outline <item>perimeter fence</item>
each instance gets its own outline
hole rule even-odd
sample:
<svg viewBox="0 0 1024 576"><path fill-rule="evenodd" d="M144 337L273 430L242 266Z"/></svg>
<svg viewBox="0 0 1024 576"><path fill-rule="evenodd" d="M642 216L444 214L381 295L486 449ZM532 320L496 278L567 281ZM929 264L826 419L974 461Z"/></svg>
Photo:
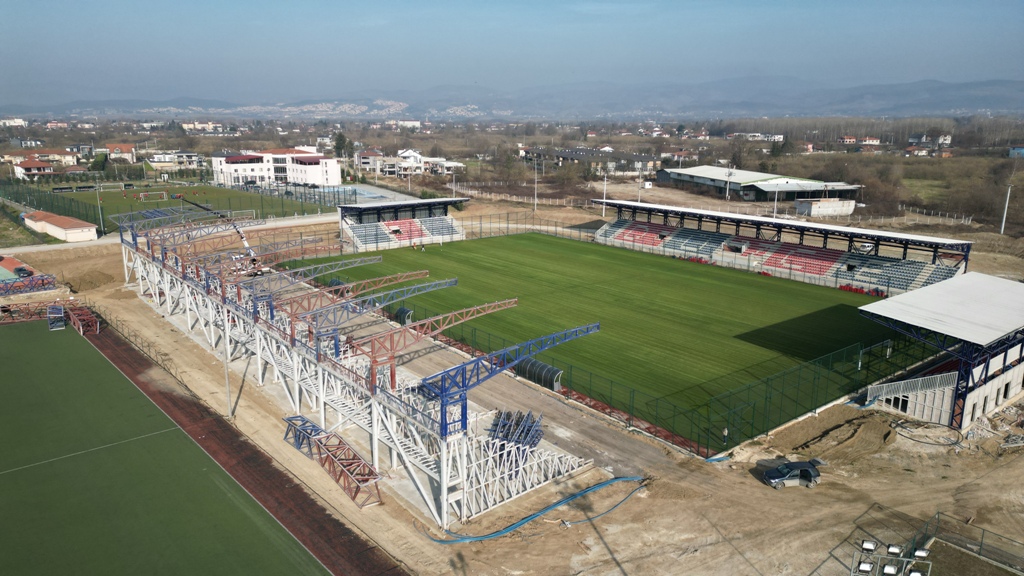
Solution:
<svg viewBox="0 0 1024 576"><path fill-rule="evenodd" d="M252 210L257 218L303 216L336 212L334 201L340 198L354 199L354 195L348 192L305 189L303 194L296 196L273 195L242 191L237 197L185 196L190 200L219 211L237 211ZM107 218L101 226L98 205L70 197L61 193L56 193L22 184L0 183L0 198L30 210L41 210L72 217L97 225L109 233L117 230L117 224ZM158 209L170 206L188 206L182 201L171 198L165 201L140 203L138 211ZM112 215L104 209L104 217ZM137 211L131 210L129 214Z"/></svg>
<svg viewBox="0 0 1024 576"><path fill-rule="evenodd" d="M1021 573L1024 572L1024 543L970 524L942 512L938 512L927 521L909 542L908 549L924 548L933 538L960 548Z"/></svg>

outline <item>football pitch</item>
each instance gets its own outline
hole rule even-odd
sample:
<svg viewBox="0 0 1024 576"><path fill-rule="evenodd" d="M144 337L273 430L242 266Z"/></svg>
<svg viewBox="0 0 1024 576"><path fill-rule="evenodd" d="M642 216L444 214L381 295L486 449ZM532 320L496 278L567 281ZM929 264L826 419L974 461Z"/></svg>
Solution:
<svg viewBox="0 0 1024 576"><path fill-rule="evenodd" d="M430 270L430 281L458 277L458 286L413 297L403 304L416 310L414 321L433 315L509 298L519 298L518 307L484 316L454 329L456 335L473 336L481 349L488 351L583 324L601 322L601 332L559 346L546 353L555 359L669 401L681 407L695 407L714 396L858 342L875 343L891 335L887 329L858 315L857 308L876 298L776 278L534 233L426 246L426 251L408 248L381 252L383 263L344 270L343 280L357 280L422 269Z"/></svg>
<svg viewBox="0 0 1024 576"><path fill-rule="evenodd" d="M180 194L187 200L221 210L255 210L257 217L270 215L283 216L295 213L302 214L315 213L321 206L281 196L275 197L248 192L211 186L192 186L184 187L169 185L154 185L149 188L139 188L128 190L108 190L99 192L99 197L102 202L104 216L170 207L192 207L181 199L172 199L171 195ZM60 193L60 196L80 201L96 207L97 201L97 191ZM136 199L136 194L149 193L154 194L165 191L169 200L164 201L152 200L143 202Z"/></svg>
<svg viewBox="0 0 1024 576"><path fill-rule="evenodd" d="M0 574L282 574L327 574L320 563L203 451L85 339L71 329L49 333L46 322L32 322L0 327L0 365L3 372L0 416L0 538Z"/></svg>

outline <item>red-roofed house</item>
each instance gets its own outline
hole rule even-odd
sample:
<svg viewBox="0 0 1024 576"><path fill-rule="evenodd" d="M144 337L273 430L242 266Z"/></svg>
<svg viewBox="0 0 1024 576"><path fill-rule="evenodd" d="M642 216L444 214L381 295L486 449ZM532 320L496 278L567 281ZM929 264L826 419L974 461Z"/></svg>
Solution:
<svg viewBox="0 0 1024 576"><path fill-rule="evenodd" d="M111 144L106 144L106 150L109 159L121 158L126 160L133 165L136 161L135 154L135 144L117 143L113 143ZM102 152L102 150L98 150L98 152Z"/></svg>
<svg viewBox="0 0 1024 576"><path fill-rule="evenodd" d="M52 163L59 164L66 166L75 166L80 158L80 154L62 149L36 149L31 152L39 160Z"/></svg>
<svg viewBox="0 0 1024 576"><path fill-rule="evenodd" d="M31 155L28 159L14 166L16 178L27 180L34 179L40 176L48 176L54 174L54 168L52 164L39 160Z"/></svg>
<svg viewBox="0 0 1024 576"><path fill-rule="evenodd" d="M26 226L35 231L48 234L63 241L74 242L93 240L97 239L96 225L71 217L57 215L46 211L36 211L24 215Z"/></svg>

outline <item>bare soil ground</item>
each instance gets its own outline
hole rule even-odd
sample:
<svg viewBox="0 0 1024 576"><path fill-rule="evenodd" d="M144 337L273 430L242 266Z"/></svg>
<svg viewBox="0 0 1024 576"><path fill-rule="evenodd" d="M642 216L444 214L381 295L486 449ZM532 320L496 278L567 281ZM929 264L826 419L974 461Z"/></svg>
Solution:
<svg viewBox="0 0 1024 576"><path fill-rule="evenodd" d="M922 443L889 427L896 415L838 405L732 451L732 460L708 464L524 382L501 376L476 389L471 399L480 406L528 409L543 412L547 440L577 455L593 459L593 467L577 477L532 492L458 529L467 534L484 534L500 528L568 494L614 475L650 475L651 485L606 517L585 521L615 505L632 487L623 483L591 495L499 539L470 544L439 545L423 536L423 514L400 505L404 497L383 484L385 505L359 510L317 465L282 440L286 412L268 386L262 389L234 374L231 385L238 409L233 425L303 484L331 515L418 574L748 574L752 575L849 574L848 563L868 521L890 527L893 534L905 535L915 522L940 510L1016 540L1024 541L1023 449L999 452L996 436L966 440L964 449ZM24 254L26 262L46 273L62 273L67 282L145 335L175 366L191 390L217 411L226 404L222 367L216 357L170 324L131 291L123 288L120 248L115 245ZM783 456L819 456L828 461L822 484L812 490L796 488L774 491L760 483L760 473ZM415 373L459 363L461 355L441 350L409 358L402 367ZM556 208L544 211L544 218L586 221L594 214ZM566 529L557 520L585 520ZM485 213L504 213L504 207L490 207ZM468 210L486 210L476 201Z"/></svg>

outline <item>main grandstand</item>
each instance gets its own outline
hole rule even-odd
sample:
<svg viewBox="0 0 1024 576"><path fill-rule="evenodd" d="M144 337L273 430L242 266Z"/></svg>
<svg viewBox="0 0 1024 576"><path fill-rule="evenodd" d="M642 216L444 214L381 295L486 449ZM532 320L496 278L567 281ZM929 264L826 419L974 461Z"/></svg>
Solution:
<svg viewBox="0 0 1024 576"><path fill-rule="evenodd" d="M593 200L616 210L616 219L598 230L594 239L600 243L711 263L811 283L887 296L907 292L948 279L966 270L972 242L959 240L848 227L628 201Z"/></svg>

